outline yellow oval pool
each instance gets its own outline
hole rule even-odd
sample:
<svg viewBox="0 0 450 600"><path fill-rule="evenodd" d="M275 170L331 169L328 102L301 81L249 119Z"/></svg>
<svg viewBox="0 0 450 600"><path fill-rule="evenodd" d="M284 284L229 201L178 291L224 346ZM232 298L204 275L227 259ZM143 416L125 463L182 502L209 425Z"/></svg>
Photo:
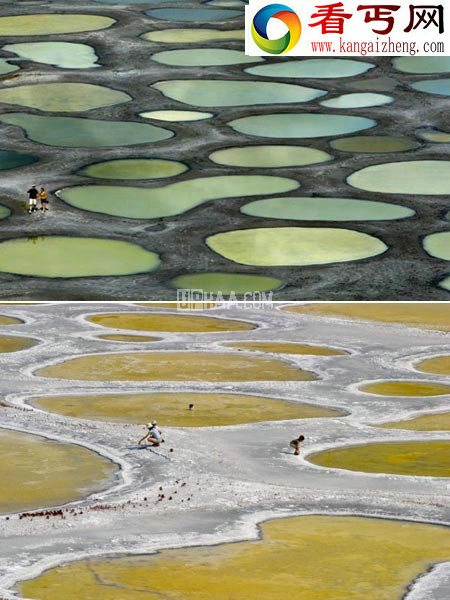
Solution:
<svg viewBox="0 0 450 600"><path fill-rule="evenodd" d="M81 499L96 491L104 489L111 481L118 468L114 463L90 450L77 445L52 441L43 437L0 429L0 451L2 458L0 462L0 513L7 513L53 506Z"/></svg>
<svg viewBox="0 0 450 600"><path fill-rule="evenodd" d="M183 352L137 352L133 353L109 353L76 357L60 363L40 369L35 374L41 377L49 377L63 379L102 381L266 381L312 380L316 378L315 374L300 369L282 360L231 353Z"/></svg>
<svg viewBox="0 0 450 600"><path fill-rule="evenodd" d="M323 516L304 516L264 522L261 527L261 540L162 551L154 555L85 560L50 569L35 579L24 582L19 589L22 596L42 600L77 600L89 598L107 600L159 600L163 598L190 600L279 600L284 599L319 600L397 600L403 597L412 581L429 569L431 564L450 560L450 533L447 527L402 521L370 518Z"/></svg>
<svg viewBox="0 0 450 600"><path fill-rule="evenodd" d="M32 404L47 411L70 416L105 421L138 424L146 423L151 419L156 419L161 426L194 427L231 425L264 421L343 416L347 413L334 409L301 402L296 402L261 396L242 394L165 392L140 394L114 394L92 395L48 396L33 398Z"/></svg>
<svg viewBox="0 0 450 600"><path fill-rule="evenodd" d="M309 455L306 459L319 466L372 473L380 473L404 475L443 477L450 477L450 441L416 441L412 442L378 442L335 448Z"/></svg>
<svg viewBox="0 0 450 600"><path fill-rule="evenodd" d="M430 382L416 381L388 381L386 382L374 383L365 385L360 388L364 392L378 395L389 396L417 396L415 397L445 395L450 394L450 386L443 384Z"/></svg>
<svg viewBox="0 0 450 600"><path fill-rule="evenodd" d="M248 331L256 328L256 325L237 320L198 316L184 315L166 315L159 313L137 313L130 313L103 314L89 317L88 320L94 324L115 329L122 329L140 331L200 333L214 333L240 331Z"/></svg>

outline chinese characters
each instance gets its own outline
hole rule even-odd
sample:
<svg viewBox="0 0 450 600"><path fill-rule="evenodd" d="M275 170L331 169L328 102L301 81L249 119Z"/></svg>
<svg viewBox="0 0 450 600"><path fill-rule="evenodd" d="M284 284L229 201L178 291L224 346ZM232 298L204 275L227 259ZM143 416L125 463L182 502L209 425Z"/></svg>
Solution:
<svg viewBox="0 0 450 600"><path fill-rule="evenodd" d="M353 17L352 13L346 12L343 2L335 2L330 4L315 5L317 12L311 15L311 19L319 19L315 22L309 23L309 27L321 27L322 34L328 34L332 33L343 34L345 21ZM437 28L441 35L444 31L444 5L417 5L409 4L409 22L403 31L407 33L421 28L425 30L432 26ZM357 12L365 12L364 23L375 23L372 30L375 34L387 35L393 30L396 17L395 13L400 9L402 5L386 4L360 4L357 8Z"/></svg>
<svg viewBox="0 0 450 600"><path fill-rule="evenodd" d="M395 19L391 13L400 10L400 5L359 5L357 8L358 11L366 10L364 22L369 23L373 21L386 21L386 29L373 29L373 32L378 34L385 35L389 34L392 30L394 26Z"/></svg>
<svg viewBox="0 0 450 600"><path fill-rule="evenodd" d="M318 12L312 15L312 18L318 17L322 17L322 19L314 24L310 24L310 28L321 25L322 30L322 34L333 33L343 34L344 19L348 19L352 17L352 15L344 12L342 2L332 4L328 5L317 6Z"/></svg>
<svg viewBox="0 0 450 600"><path fill-rule="evenodd" d="M408 26L404 31L409 32L418 28L423 23L423 29L427 29L432 24L439 28L438 29L440 34L444 32L444 12L443 5L429 6L419 6L409 5L410 13L410 22ZM418 19L415 25L414 24L416 18Z"/></svg>

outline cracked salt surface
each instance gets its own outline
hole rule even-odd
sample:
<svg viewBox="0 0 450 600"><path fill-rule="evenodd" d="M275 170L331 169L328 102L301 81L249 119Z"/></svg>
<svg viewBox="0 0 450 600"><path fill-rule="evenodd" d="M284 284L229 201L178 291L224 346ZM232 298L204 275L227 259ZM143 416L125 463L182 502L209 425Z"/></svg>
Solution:
<svg viewBox="0 0 450 600"><path fill-rule="evenodd" d="M306 514L331 514L372 516L449 525L449 479L360 473L321 468L291 454L287 442L301 432L306 438L304 454L335 446L376 441L440 440L446 436L441 432L418 432L375 428L376 424L450 409L449 396L399 398L374 396L360 392L356 386L372 380L413 379L445 383L447 377L413 371L418 359L445 353L447 334L398 325L388 325L293 314L278 310L259 310L219 307L204 312L208 315L257 322L258 330L214 334L163 333L162 340L152 343L153 350L206 352L223 351L224 342L269 340L336 346L352 351L344 356L289 356L290 363L319 374L319 381L254 382L125 382L69 381L34 377L32 372L44 364L55 363L80 354L124 351L124 344L97 339L99 331L112 334L120 332L86 323L85 314L145 312L151 309L124 303L80 304L68 303L30 306L5 305L1 314L24 319L25 324L7 326L8 334L33 337L42 343L26 350L0 356L2 376L2 402L10 407L0 407L0 426L17 431L25 431L91 448L121 465L120 482L105 491L65 506L63 516L24 518L12 515L0 517L0 595L10 599L17 582L37 576L47 568L91 556L149 553L161 548L220 543L255 538L258 534L257 523L269 518ZM307 402L350 412L349 416L192 429L161 427L167 442L154 451L138 448L136 442L143 434L143 427L63 417L30 407L28 403L34 396L91 393L124 393L130 391L142 393L164 391L243 393ZM405 596L408 600L443 599L449 596L450 564L444 562L417 579ZM139 342L126 344L126 351L139 351Z"/></svg>

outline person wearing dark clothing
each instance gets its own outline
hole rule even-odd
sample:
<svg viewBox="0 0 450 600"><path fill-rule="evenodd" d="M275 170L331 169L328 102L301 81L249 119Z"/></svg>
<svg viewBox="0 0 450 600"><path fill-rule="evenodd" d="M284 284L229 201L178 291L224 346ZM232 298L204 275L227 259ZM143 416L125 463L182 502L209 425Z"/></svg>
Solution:
<svg viewBox="0 0 450 600"><path fill-rule="evenodd" d="M27 193L29 197L28 206L28 213L31 213L37 210L37 200L39 196L39 193L37 189L35 184L33 184L29 190L28 189Z"/></svg>
<svg viewBox="0 0 450 600"><path fill-rule="evenodd" d="M300 453L300 445L304 440L305 439L303 435L300 435L299 437L295 439L290 442L290 447L294 448L294 453L295 455L299 455Z"/></svg>

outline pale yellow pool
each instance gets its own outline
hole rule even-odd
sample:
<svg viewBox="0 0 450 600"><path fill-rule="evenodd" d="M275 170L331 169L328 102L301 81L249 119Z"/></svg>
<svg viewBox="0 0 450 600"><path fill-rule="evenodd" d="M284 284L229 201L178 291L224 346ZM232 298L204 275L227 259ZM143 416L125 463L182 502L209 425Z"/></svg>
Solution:
<svg viewBox="0 0 450 600"><path fill-rule="evenodd" d="M0 18L0 36L44 36L52 34L71 33L90 31L95 31L107 28L116 23L115 19L104 16L85 14L37 14L5 16Z"/></svg>
<svg viewBox="0 0 450 600"><path fill-rule="evenodd" d="M0 90L0 102L13 105L25 106L48 112L80 112L120 104L129 101L133 98L126 93L99 85L84 83L61 82L63 83L37 83L30 85L20 85Z"/></svg>
<svg viewBox="0 0 450 600"><path fill-rule="evenodd" d="M273 227L269 228L242 229L213 234L206 238L206 243L209 248L221 256L236 263L253 266L303 266L344 262L364 259L382 254L387 250L387 246L380 240L373 236L353 230L339 228L311 227Z"/></svg>
<svg viewBox="0 0 450 600"><path fill-rule="evenodd" d="M199 43L212 41L233 40L244 40L245 30L221 30L201 28L177 28L175 29L171 28L156 31L152 31L142 35L142 38L149 41L175 44L186 43Z"/></svg>

